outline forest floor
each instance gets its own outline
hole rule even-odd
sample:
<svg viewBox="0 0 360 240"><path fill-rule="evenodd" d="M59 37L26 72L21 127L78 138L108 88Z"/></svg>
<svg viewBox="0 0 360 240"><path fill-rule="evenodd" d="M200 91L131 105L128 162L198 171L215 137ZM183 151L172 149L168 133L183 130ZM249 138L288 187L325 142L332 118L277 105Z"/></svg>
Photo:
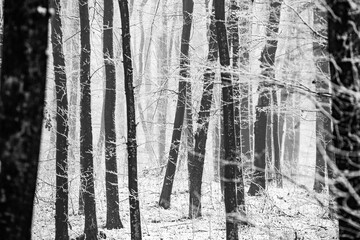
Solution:
<svg viewBox="0 0 360 240"><path fill-rule="evenodd" d="M239 230L239 238L246 240L263 240L267 239L298 240L337 239L337 221L329 218L328 201L327 193L318 194L286 181L282 189L271 186L260 196L252 197L246 195L246 203L247 219L251 223L247 226L241 226ZM225 219L224 208L219 183L214 181L203 182L203 202L202 217L198 219L188 219L188 185L185 172L178 172L174 185L170 210L165 210L158 207L159 194L161 189L162 176L144 171L139 178L140 200L143 239L225 239ZM54 239L55 225L54 187L39 180L35 205L33 235L33 240L48 239ZM121 219L125 228L117 230L109 230L103 229L106 221L106 203L103 197L97 197L97 209L98 225L101 231L105 232L108 239L130 239L130 232L128 206L128 189L124 186L120 186L120 210ZM70 225L70 236L74 238L83 232L83 216L76 214L76 204L70 199L69 219Z"/></svg>

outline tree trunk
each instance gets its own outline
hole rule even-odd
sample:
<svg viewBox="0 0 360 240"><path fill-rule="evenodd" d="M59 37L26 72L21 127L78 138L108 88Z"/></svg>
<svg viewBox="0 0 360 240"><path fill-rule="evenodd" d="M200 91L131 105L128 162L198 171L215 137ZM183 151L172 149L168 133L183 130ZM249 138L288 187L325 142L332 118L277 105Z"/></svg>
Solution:
<svg viewBox="0 0 360 240"><path fill-rule="evenodd" d="M207 138L210 116L211 105L212 101L215 72L213 70L218 58L218 51L216 39L216 28L214 18L214 6L210 18L211 20L208 31L208 37L209 47L207 59L208 66L203 76L203 91L200 104L200 109L198 114L197 127L194 137L195 139L195 143L193 151L189 152L188 159L189 183L189 218L201 217L201 195L202 197L201 189L203 172Z"/></svg>
<svg viewBox="0 0 360 240"><path fill-rule="evenodd" d="M113 26L114 10L113 1L105 1L104 4L103 31L103 50L105 69L106 83L104 112L105 144L105 162L106 172L105 176L106 184L107 211L106 228L111 229L118 229L123 227L119 214L119 203L118 182L117 165L116 142L115 115L116 89L116 73L114 61L113 42Z"/></svg>
<svg viewBox="0 0 360 240"><path fill-rule="evenodd" d="M328 116L330 113L330 99L321 95L329 93L329 61L326 48L326 44L322 43L322 39L316 38L313 44L313 51L316 63L316 82L315 82L317 91L320 95L318 99L320 107L316 117L316 131L317 145L316 158L315 175L314 190L319 193L325 189L325 184L326 162L329 161L333 161L333 153L329 150L328 145L331 141L331 120ZM318 8L314 8L314 23L315 27L319 28L319 34L326 36L327 32L326 27L321 25L326 25L327 20L326 12L321 10Z"/></svg>
<svg viewBox="0 0 360 240"><path fill-rule="evenodd" d="M86 239L97 239L97 235L98 231L97 226L95 197L94 186L93 152L92 133L91 96L90 85L91 85L90 72L90 55L91 51L90 44L90 28L89 19L88 0L79 0L80 26L81 31L80 34L81 47L80 66L80 84L81 88L80 111L80 160L82 167L81 181L83 192L85 223L85 227L84 232Z"/></svg>
<svg viewBox="0 0 360 240"><path fill-rule="evenodd" d="M137 151L135 107L134 93L133 80L133 71L131 53L130 30L128 0L119 0L119 4L121 17L122 31L123 64L124 68L125 89L127 113L127 140L128 162L128 176L130 216L131 234L131 240L138 240L142 239L141 226L140 211L138 189L137 164Z"/></svg>
<svg viewBox="0 0 360 240"><path fill-rule="evenodd" d="M25 1L15 0L7 0L4 4L4 22L3 57L0 87L0 157L1 161L0 184L1 199L0 204L0 230L2 239L11 240L26 240L31 239L31 227L38 166L42 128L44 101L45 94L48 30L48 1L42 0Z"/></svg>
<svg viewBox="0 0 360 240"><path fill-rule="evenodd" d="M221 71L222 93L224 124L223 122L224 130L225 164L224 169L224 198L226 213L226 236L227 240L238 240L238 226L235 219L237 210L236 189L236 179L243 176L237 176L236 143L235 129L234 102L233 88L231 79L231 75L227 70L230 66L230 59L228 47L227 31L225 25L225 5L224 0L217 0L215 3L215 15L217 35L220 63L222 68Z"/></svg>
<svg viewBox="0 0 360 240"><path fill-rule="evenodd" d="M358 26L353 23L358 23L360 19L360 6L358 2L348 1L339 1L327 0L330 13L328 17L328 30L329 52L333 59L330 65L331 80L333 92L332 97L332 111L334 134L333 140L336 165L339 171L336 181L335 186L337 190L336 194L337 210L339 222L339 240L352 239L360 239L360 234L359 229L360 221L359 212L360 208L359 197L360 192L358 172L360 171L360 159L359 155L360 147L359 137L360 127L360 105L358 104L359 84L358 74L360 70L358 62L360 44L358 34Z"/></svg>
<svg viewBox="0 0 360 240"><path fill-rule="evenodd" d="M194 6L193 0L183 0L183 27L181 41L180 68L179 92L178 94L177 107L175 115L174 125L172 138L168 161L159 203L159 207L160 206L166 209L170 208L170 199L172 190L176 167L178 156L182 130L183 126L185 112L186 92L186 82L189 76L189 67L190 63L189 56L189 48L190 34L192 22L193 4Z"/></svg>
<svg viewBox="0 0 360 240"><path fill-rule="evenodd" d="M273 89L272 92L272 110L273 118L272 122L273 130L272 134L274 155L274 163L275 179L277 187L283 188L283 182L281 168L280 155L280 151L279 130L279 125L277 97L277 91Z"/></svg>
<svg viewBox="0 0 360 240"><path fill-rule="evenodd" d="M53 49L52 53L53 57L56 98L57 105L56 116L56 184L55 217L55 240L69 240L68 227L68 189L69 191L68 182L68 133L69 129L68 124L68 111L67 88L67 78L65 70L65 60L63 50L63 39L61 15L61 6L59 0L52 0L51 5L55 12L54 16L51 20L51 38Z"/></svg>
<svg viewBox="0 0 360 240"><path fill-rule="evenodd" d="M270 102L272 87L272 85L265 81L259 83L259 94L258 105L256 108L256 120L254 128L255 140L255 145L254 154L255 158L254 165L255 169L249 192L248 190L249 195L254 195L266 187L265 174L266 163L265 158L266 133L267 117L269 113ZM282 0L272 0L270 4L270 12L267 30L267 40L260 59L261 62L262 76L271 78L275 77L274 69L275 55L277 47L277 37L279 25L281 4Z"/></svg>

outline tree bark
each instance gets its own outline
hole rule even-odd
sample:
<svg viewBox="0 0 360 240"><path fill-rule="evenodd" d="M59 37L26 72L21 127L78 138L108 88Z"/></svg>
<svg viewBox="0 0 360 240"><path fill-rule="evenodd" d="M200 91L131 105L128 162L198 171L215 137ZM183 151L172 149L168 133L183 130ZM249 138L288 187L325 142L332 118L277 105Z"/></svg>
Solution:
<svg viewBox="0 0 360 240"><path fill-rule="evenodd" d="M181 134L183 126L185 112L186 92L186 82L189 76L189 67L190 63L189 56L189 48L190 34L192 22L192 17L194 1L190 0L183 0L183 27L181 39L180 69L179 92L178 94L177 107L175 115L174 125L172 138L168 161L165 175L162 189L159 202L159 206L163 207L164 209L168 209L170 206L170 200L173 184L181 139Z"/></svg>
<svg viewBox="0 0 360 240"><path fill-rule="evenodd" d="M261 189L265 189L266 185L265 176L266 163L265 156L266 134L267 117L269 113L270 102L272 87L272 85L265 81L259 83L259 95L258 104L256 108L256 120L254 128L255 140L255 145L254 154L255 158L254 163L255 170L253 174L253 180L251 183L248 193L250 195L256 195ZM277 38L280 16L280 11L282 0L272 0L270 4L270 12L267 30L267 40L264 48L261 54L261 59L260 57L261 64L260 66L262 70L261 75L267 78L271 78L275 77L274 69L275 57L278 42Z"/></svg>
<svg viewBox="0 0 360 240"><path fill-rule="evenodd" d="M131 53L130 30L128 2L128 0L118 0L119 4L121 17L122 31L123 64L124 68L125 89L127 113L127 140L128 162L129 201L130 209L130 215L131 237L132 240L142 240L139 199L138 190L137 163L137 151L135 106L133 79L133 71Z"/></svg>
<svg viewBox="0 0 360 240"><path fill-rule="evenodd" d="M67 88L67 78L65 70L65 60L63 50L63 39L61 15L61 6L59 0L51 0L51 5L55 12L55 13L51 21L51 38L53 50L52 52L53 56L54 72L55 79L56 101L57 105L56 116L56 180L55 221L55 240L69 240L68 227L68 189L69 191L68 182L68 134L69 130L68 123L68 111Z"/></svg>
<svg viewBox="0 0 360 240"><path fill-rule="evenodd" d="M90 72L90 55L91 51L90 42L90 32L88 0L79 0L80 26L81 31L80 32L81 52L80 59L80 85L81 89L80 110L80 164L82 165L81 182L83 193L85 224L84 232L86 239L97 239L98 230L97 226L96 209L94 185L93 153L93 145L91 105L91 92L90 87L91 83Z"/></svg>
<svg viewBox="0 0 360 240"><path fill-rule="evenodd" d="M348 1L341 1L327 0L329 11L328 20L328 32L329 52L333 59L330 65L331 80L333 89L332 98L333 136L333 140L336 165L339 170L335 185L337 190L335 194L336 196L337 210L339 225L339 240L360 239L359 225L360 227L360 219L359 215L360 205L359 195L360 193L358 172L360 171L360 159L359 155L360 147L359 137L360 129L360 105L358 104L359 84L358 74L360 70L359 62L355 60L359 57L360 42L358 36L359 26L355 24L360 21L360 6L358 2Z"/></svg>
<svg viewBox="0 0 360 240"><path fill-rule="evenodd" d="M231 79L231 75L227 70L230 66L230 59L228 47L227 31L225 25L225 7L224 0L217 0L215 3L215 14L217 35L220 63L222 68L221 71L222 93L224 124L223 122L224 130L225 164L224 169L224 198L226 214L226 238L229 240L238 240L238 226L235 219L237 210L236 189L236 183L237 177L242 177L237 175L236 144L235 128L234 101L233 88Z"/></svg>
<svg viewBox="0 0 360 240"><path fill-rule="evenodd" d="M214 6L210 18L211 20L208 31L208 37L209 47L207 59L208 65L204 74L203 75L203 91L200 104L200 109L198 114L197 127L194 137L195 141L193 151L189 152L188 159L189 183L189 218L201 217L201 195L202 197L201 189L205 155L207 138L210 116L211 105L212 101L215 72L213 70L218 58L218 49L216 39L216 28L214 18Z"/></svg>
<svg viewBox="0 0 360 240"><path fill-rule="evenodd" d="M117 165L116 142L115 115L116 89L116 73L114 60L113 41L113 26L114 10L113 1L105 1L104 4L103 31L103 50L105 69L106 83L104 112L105 144L105 163L106 171L105 175L106 185L107 211L106 227L109 229L118 229L123 227L119 214L119 203L118 182Z"/></svg>
<svg viewBox="0 0 360 240"><path fill-rule="evenodd" d="M1 199L0 204L0 230L2 239L13 240L26 240L31 239L31 227L38 166L42 128L44 101L45 94L48 30L48 20L50 15L48 11L48 1L42 0L25 1L21 0L7 0L4 4L4 22L3 57L0 87L0 157L1 161L0 184Z"/></svg>

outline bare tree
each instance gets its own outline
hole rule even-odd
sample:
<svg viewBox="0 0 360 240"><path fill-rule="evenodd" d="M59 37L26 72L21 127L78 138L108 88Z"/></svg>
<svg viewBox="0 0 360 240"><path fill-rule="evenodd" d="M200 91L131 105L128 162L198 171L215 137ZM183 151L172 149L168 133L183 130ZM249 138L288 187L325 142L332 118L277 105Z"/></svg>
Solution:
<svg viewBox="0 0 360 240"><path fill-rule="evenodd" d="M123 59L125 87L127 114L127 132L128 130L127 139L128 163L128 176L129 196L130 214L131 236L131 240L138 240L142 239L141 228L140 211L138 191L137 162L137 152L135 107L133 80L133 72L131 54L130 29L129 17L128 0L119 0L122 29L122 39Z"/></svg>

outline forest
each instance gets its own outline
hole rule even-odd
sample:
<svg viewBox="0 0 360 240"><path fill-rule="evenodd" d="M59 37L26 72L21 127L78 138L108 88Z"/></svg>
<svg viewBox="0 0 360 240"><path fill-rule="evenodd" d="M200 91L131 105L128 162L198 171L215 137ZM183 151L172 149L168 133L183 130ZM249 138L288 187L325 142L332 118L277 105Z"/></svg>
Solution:
<svg viewBox="0 0 360 240"><path fill-rule="evenodd" d="M72 0L0 0L0 240L22 240L179 239L273 240L360 239L360 2L351 0L138 0Z"/></svg>

